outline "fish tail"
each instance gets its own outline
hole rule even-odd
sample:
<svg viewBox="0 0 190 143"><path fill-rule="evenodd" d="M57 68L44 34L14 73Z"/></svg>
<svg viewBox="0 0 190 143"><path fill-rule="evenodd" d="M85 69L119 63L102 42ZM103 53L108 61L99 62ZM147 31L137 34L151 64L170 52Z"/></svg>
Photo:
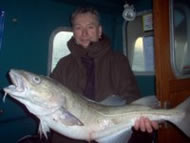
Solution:
<svg viewBox="0 0 190 143"><path fill-rule="evenodd" d="M190 136L190 97L187 98L187 99L176 107L176 110L181 111L185 113L185 116L179 121L177 121L173 120L173 122L177 127L178 125L178 128L182 130L189 138Z"/></svg>

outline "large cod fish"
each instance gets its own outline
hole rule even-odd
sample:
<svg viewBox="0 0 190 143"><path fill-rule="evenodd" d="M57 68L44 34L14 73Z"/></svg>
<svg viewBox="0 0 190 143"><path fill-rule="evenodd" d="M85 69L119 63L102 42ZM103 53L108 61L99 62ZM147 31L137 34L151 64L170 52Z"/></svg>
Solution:
<svg viewBox="0 0 190 143"><path fill-rule="evenodd" d="M146 104L151 105L155 97L148 97L140 99L128 105L120 105L116 106L110 105L103 105L94 101L88 99L80 95L76 94L72 92L61 84L54 80L48 77L39 75L22 70L18 70L12 69L9 73L13 85L4 88L5 94L9 94L13 98L24 104L29 111L33 114L39 118L40 122L39 129L40 133L45 135L47 138L47 132L49 132L50 128L63 135L71 138L76 139L90 141L94 140L100 143L118 143L127 142L130 137L131 129L137 119L138 119L142 116L147 117L151 120L162 121L168 121L174 124L181 130L190 138L190 97L182 103L173 109L154 109L150 107L145 105Z"/></svg>

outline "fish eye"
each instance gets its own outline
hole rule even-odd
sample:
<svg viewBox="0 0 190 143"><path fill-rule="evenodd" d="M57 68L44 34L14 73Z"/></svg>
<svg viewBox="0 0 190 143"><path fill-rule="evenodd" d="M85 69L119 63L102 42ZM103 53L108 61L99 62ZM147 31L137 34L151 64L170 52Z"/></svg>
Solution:
<svg viewBox="0 0 190 143"><path fill-rule="evenodd" d="M32 78L34 79L33 80L34 82L39 84L41 81L40 77L36 76Z"/></svg>

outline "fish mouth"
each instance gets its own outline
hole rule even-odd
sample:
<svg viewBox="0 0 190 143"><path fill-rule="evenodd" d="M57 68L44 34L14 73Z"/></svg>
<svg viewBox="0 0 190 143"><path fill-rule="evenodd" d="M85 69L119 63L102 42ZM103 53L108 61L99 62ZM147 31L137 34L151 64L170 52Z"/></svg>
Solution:
<svg viewBox="0 0 190 143"><path fill-rule="evenodd" d="M24 91L26 87L25 87L26 85L24 83L24 79L22 75L20 74L19 73L17 70L12 70L14 69L10 70L9 75L10 79L12 83L12 84L5 88L4 89L5 93L10 93L12 95L16 95L18 93L24 92Z"/></svg>

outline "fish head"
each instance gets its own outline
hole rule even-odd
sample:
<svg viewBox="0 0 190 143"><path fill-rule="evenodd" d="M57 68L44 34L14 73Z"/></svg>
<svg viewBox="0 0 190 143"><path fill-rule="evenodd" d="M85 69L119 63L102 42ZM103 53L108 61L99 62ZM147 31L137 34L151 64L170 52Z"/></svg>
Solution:
<svg viewBox="0 0 190 143"><path fill-rule="evenodd" d="M5 88L4 89L5 93L10 95L13 98L17 100L21 103L25 105L28 110L35 115L40 119L43 120L46 118L51 120L53 117L53 121L57 122L57 121L61 122L65 125L70 126L77 125L82 126L83 124L78 118L67 110L65 105L67 105L66 99L66 95L67 97L71 95L71 92L60 83L53 79L49 77L41 75L38 75L27 71L21 70L11 69L9 73L10 78L12 82L12 84ZM45 129L44 134L46 134L46 127L44 127ZM41 120L41 124L43 124L42 122ZM53 116L51 115L54 114Z"/></svg>
<svg viewBox="0 0 190 143"><path fill-rule="evenodd" d="M55 81L47 77L40 75L35 74L27 71L21 70L11 69L9 73L9 74L12 84L5 88L4 87L4 91L7 95L8 94L13 98L17 100L26 105L29 104L35 104L35 106L39 105L40 107L45 106L43 107L49 108L56 107L58 102L57 103L57 99L56 92L58 92L55 87L56 86ZM61 98L62 101L65 98Z"/></svg>

